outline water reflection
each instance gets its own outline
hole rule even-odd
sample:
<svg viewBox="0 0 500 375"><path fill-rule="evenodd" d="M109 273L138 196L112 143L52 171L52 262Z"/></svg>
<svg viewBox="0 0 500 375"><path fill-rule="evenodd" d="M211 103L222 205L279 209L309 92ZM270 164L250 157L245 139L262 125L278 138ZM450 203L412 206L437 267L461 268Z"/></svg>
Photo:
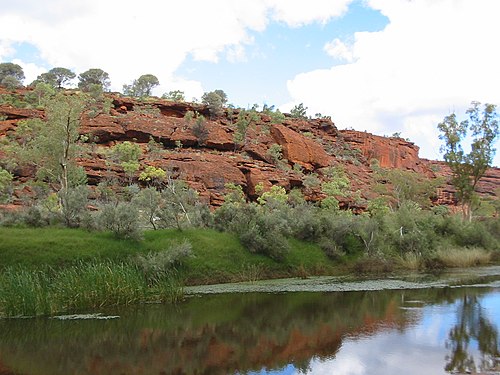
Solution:
<svg viewBox="0 0 500 375"><path fill-rule="evenodd" d="M464 295L460 302L458 303L457 322L450 331L446 345L450 352L446 359L447 361L445 368L448 371L454 373L476 373L477 370L484 371L490 370L494 368L496 364L496 360L500 357L498 329L487 317L479 299L477 295ZM475 363L474 352L479 352L479 364Z"/></svg>
<svg viewBox="0 0 500 375"><path fill-rule="evenodd" d="M500 294L484 289L447 288L409 291L348 292L342 293L234 294L192 298L177 307L158 305L107 312L122 318L108 321L61 321L46 319L18 320L0 320L0 374L56 375L61 374L291 374L297 373L330 374L399 374L406 368L405 374L440 373L462 369L455 364L472 362L460 358L476 358L469 350L475 347L474 340L478 340L477 351L484 354L479 366L487 366L498 353L498 321L494 321L481 304L485 297L500 302ZM422 372L422 357L432 370ZM465 307L455 316L456 304ZM436 331L436 316L441 328Z"/></svg>

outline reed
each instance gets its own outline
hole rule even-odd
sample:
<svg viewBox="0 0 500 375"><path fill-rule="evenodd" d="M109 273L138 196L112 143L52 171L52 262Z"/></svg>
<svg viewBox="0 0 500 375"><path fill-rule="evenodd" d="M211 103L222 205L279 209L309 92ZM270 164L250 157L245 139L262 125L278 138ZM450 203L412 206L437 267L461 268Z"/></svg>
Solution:
<svg viewBox="0 0 500 375"><path fill-rule="evenodd" d="M135 265L127 263L116 263L109 261L95 261L91 262L80 262L72 266L58 270L50 269L34 271L25 270L11 266L0 273L0 316L7 317L49 315L59 313L78 312L107 306L128 305L148 301L176 302L182 299L183 295L182 285L174 275L166 274L151 284L142 272Z"/></svg>
<svg viewBox="0 0 500 375"><path fill-rule="evenodd" d="M491 261L492 256L491 252L485 250L480 248L447 248L445 249L439 249L436 254L437 259L441 261L446 267L453 267L458 268L469 267L487 264Z"/></svg>

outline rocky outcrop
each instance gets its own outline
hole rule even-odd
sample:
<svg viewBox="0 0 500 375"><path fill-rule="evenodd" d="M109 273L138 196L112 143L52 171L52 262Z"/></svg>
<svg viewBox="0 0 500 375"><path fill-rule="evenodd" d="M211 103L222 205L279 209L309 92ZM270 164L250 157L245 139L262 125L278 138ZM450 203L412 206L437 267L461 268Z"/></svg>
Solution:
<svg viewBox="0 0 500 375"><path fill-rule="evenodd" d="M271 135L282 148L283 155L290 163L297 164L309 171L331 165L333 158L325 152L321 145L314 141L291 129L279 124L274 124L271 128Z"/></svg>
<svg viewBox="0 0 500 375"><path fill-rule="evenodd" d="M207 106L194 103L178 103L160 99L150 99L144 102L114 94L108 94L113 107L106 113L87 112L83 117L80 131L89 137L89 155L78 160L87 172L89 184L95 186L104 178L126 180L123 170L115 164L106 163L106 148L127 140L139 143L144 151L140 161L142 166L153 165L168 170L173 177L183 179L199 192L201 199L214 207L222 204L227 182L240 185L251 200L256 198L255 187L261 183L265 189L277 184L288 190L295 188L301 189L308 200L314 201L322 198L321 188L304 185L312 173L320 181L326 180L329 166L342 166L351 180L351 193L339 198L342 206L360 210L364 209L368 201L377 195L374 188L376 182L372 162L376 159L380 167L410 170L430 178L443 177L445 182L438 190L436 204L455 205L454 190L450 183L451 173L444 163L418 158L418 146L401 138L380 136L352 130L338 130L332 121L325 118L309 120L286 117L282 123L274 123L269 115L260 114L248 128L243 139L235 143L236 126L239 110L228 111L218 118L211 118ZM44 118L44 112L36 109L17 108L7 105L0 105L0 139L10 134L21 120L31 118ZM500 169L491 167L487 172L477 188L481 195L494 197L500 184ZM194 121L185 120L186 113L191 112L205 116L206 139L198 139L192 129ZM17 183L25 182L35 171L31 168L19 168L15 173ZM155 141L163 148L158 156L148 153L147 143L151 140ZM276 144L281 146L282 160L273 155L269 150ZM26 193L19 185L15 195L19 197Z"/></svg>
<svg viewBox="0 0 500 375"><path fill-rule="evenodd" d="M419 148L413 143L398 137L384 137L378 136L365 132L360 132L352 130L343 130L341 133L345 141L354 148L360 150L364 158L369 161L373 159L377 160L381 168L399 168L421 173L427 173L428 169L425 164L418 156Z"/></svg>

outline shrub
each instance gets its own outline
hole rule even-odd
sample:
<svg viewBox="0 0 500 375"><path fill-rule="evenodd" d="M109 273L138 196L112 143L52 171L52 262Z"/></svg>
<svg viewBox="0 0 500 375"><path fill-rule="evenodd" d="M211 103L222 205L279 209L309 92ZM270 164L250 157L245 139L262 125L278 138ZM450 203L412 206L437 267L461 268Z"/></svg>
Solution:
<svg viewBox="0 0 500 375"><path fill-rule="evenodd" d="M135 260L135 262L144 274L150 284L159 281L162 277L169 276L174 269L176 267L182 264L184 260L193 256L192 245L187 239L182 242L178 242L171 244L167 250L158 252L150 252L144 255L138 255Z"/></svg>
<svg viewBox="0 0 500 375"><path fill-rule="evenodd" d="M139 213L135 205L123 202L120 202L116 204L107 204L102 207L98 220L101 227L111 231L119 238L128 238L136 240L141 239L142 235L139 225Z"/></svg>

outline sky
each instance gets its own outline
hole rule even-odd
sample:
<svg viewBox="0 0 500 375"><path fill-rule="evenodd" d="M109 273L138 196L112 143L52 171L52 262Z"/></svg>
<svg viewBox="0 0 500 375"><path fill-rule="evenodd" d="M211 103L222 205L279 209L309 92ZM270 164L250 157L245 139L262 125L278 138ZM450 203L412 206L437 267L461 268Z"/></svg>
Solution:
<svg viewBox="0 0 500 375"><path fill-rule="evenodd" d="M155 74L161 83L153 93L159 96L171 90L183 90L187 100L200 97L204 92L222 89L227 93L229 102L239 107L268 104L286 112L301 102L308 108L308 115L329 115L339 129L351 128L380 135L400 134L420 146L420 157L441 159L437 125L446 116L455 112L460 120L472 101L500 105L500 55L498 48L500 0L307 0L185 0L181 1L159 0L43 0L0 0L0 62L15 62L23 67L28 85L40 74L54 67L66 67L78 74L92 68L100 68L110 74L112 91L121 91L123 86L144 74ZM496 155L493 165L500 166L500 155Z"/></svg>

